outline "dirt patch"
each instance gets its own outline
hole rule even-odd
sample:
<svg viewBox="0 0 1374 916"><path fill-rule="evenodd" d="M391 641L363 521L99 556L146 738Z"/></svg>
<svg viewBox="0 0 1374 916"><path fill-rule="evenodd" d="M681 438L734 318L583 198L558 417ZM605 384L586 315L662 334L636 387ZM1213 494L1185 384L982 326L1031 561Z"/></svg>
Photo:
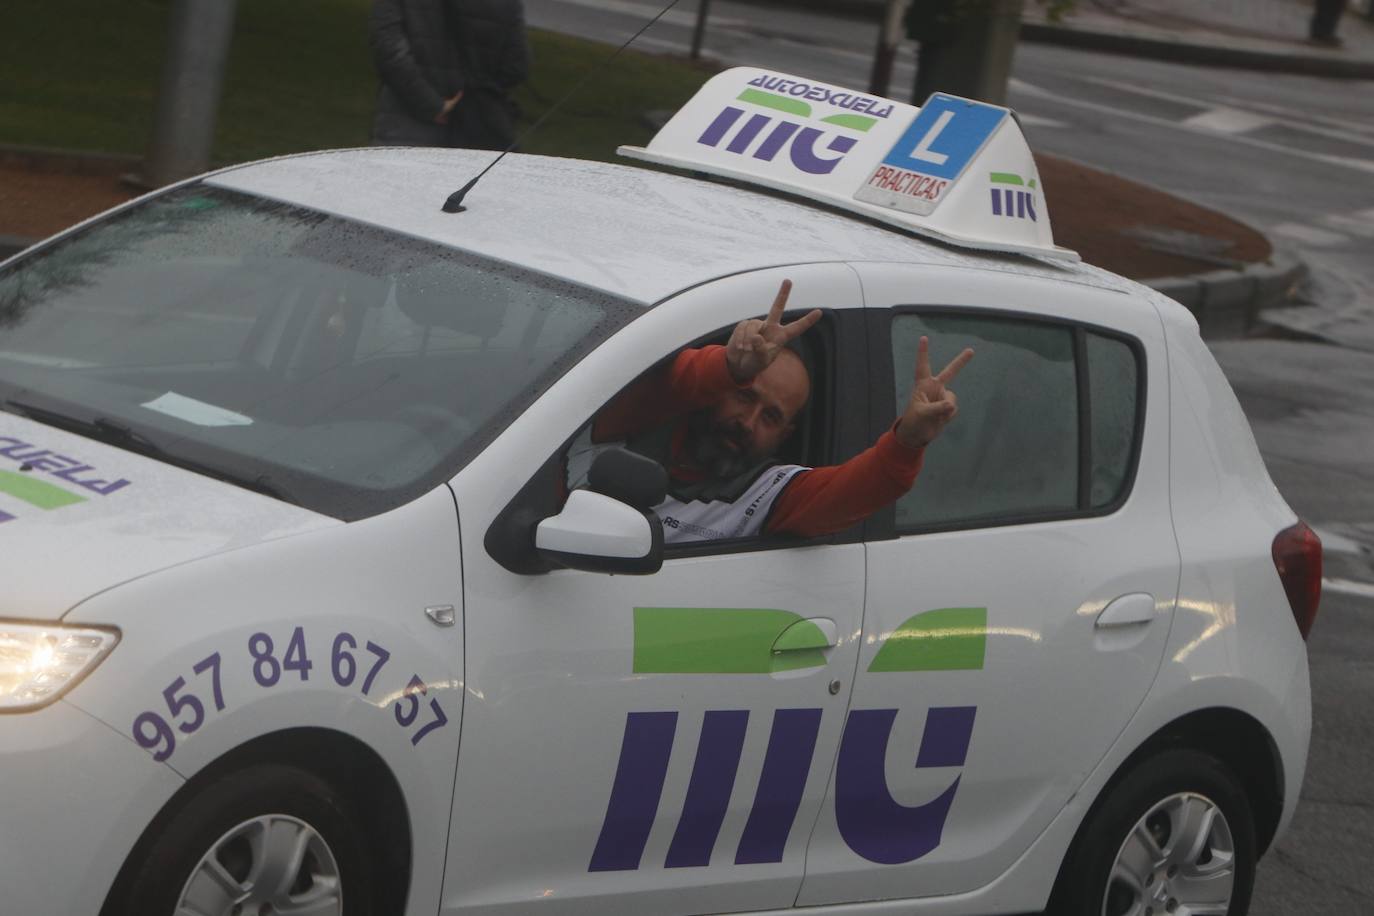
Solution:
<svg viewBox="0 0 1374 916"><path fill-rule="evenodd" d="M74 171L46 167L38 168L4 159L0 164L0 236L34 239L45 237L97 213L137 196L137 190L122 184L116 168Z"/></svg>
<svg viewBox="0 0 1374 916"><path fill-rule="evenodd" d="M1188 275L1240 264L1267 261L1273 250L1263 234L1227 216L1153 188L1073 162L1038 153L1036 160L1051 217L1056 244L1078 251L1085 261L1134 279Z"/></svg>

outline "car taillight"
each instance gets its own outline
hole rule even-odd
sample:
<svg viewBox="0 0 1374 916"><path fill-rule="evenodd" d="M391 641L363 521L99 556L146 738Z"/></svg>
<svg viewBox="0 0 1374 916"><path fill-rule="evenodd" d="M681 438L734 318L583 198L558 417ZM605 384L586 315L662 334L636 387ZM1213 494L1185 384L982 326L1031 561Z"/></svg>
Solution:
<svg viewBox="0 0 1374 916"><path fill-rule="evenodd" d="M1316 615L1322 587L1322 547L1320 539L1308 525L1301 521L1279 532L1272 543L1272 555L1279 576L1282 582L1298 628L1304 640L1308 637Z"/></svg>

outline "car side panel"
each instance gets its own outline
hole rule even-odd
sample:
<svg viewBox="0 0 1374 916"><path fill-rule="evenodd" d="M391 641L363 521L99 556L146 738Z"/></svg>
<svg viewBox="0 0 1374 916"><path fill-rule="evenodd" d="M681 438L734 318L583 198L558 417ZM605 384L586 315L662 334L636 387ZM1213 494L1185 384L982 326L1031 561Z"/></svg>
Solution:
<svg viewBox="0 0 1374 916"><path fill-rule="evenodd" d="M1270 480L1245 416L1221 370L1194 329L1184 322L1169 322L1167 339L1175 382L1172 403L1172 508L1183 561L1178 611L1157 692L1193 693L1204 680L1231 682L1256 695L1252 705L1268 707L1260 719L1279 747L1286 782L1280 832L1285 828L1296 805L1305 769L1312 722L1306 651L1272 558L1273 536L1298 520Z"/></svg>
<svg viewBox="0 0 1374 916"><path fill-rule="evenodd" d="M1178 556L1168 511L1168 380L1160 323L1151 309L1124 296L1028 279L889 265L858 265L870 310L905 305L958 308L961 316L976 317L981 309L1104 327L1132 337L1141 346L1145 418L1134 486L1124 504L1106 515L1005 525L968 524L960 530L923 532L870 543L864 645L835 783L809 850L802 905L832 904L847 900L963 894L992 883L1026 853L1113 745L1150 689L1166 645L1178 577ZM879 653L908 622L967 611L981 612L984 623L968 623L987 647L978 659L904 670L879 663ZM1147 621L1121 629L1098 629L1094 623L1107 604L1124 595L1148 595L1154 611ZM867 790L853 776L871 755L887 787ZM870 738L865 730L886 712L889 730ZM960 754L951 743L958 721L968 728ZM951 387L979 370L977 355ZM1016 404L1023 394L1011 388L999 394Z"/></svg>
<svg viewBox="0 0 1374 916"><path fill-rule="evenodd" d="M431 915L437 907L462 711L463 627L437 627L425 613L426 607L449 605L462 614L458 534L452 493L443 486L398 510L355 523L227 553L167 570L90 599L68 615L68 622L117 625L124 637L106 661L70 694L69 703L102 721L138 754L151 754L133 744L134 722L143 712L155 713L172 726L177 745L155 773L143 773L138 783L110 784L110 797L143 793L146 782L189 779L239 745L276 732L301 727L332 729L362 741L382 758L403 790L410 825L413 862L407 913ZM130 847L112 843L84 865L108 887ZM404 694L414 676L426 684L409 726L401 721L413 712ZM156 809L148 809L129 825L135 839ZM447 720L419 737L419 731L439 718L433 702ZM188 734L198 715L186 698L195 697L204 720Z"/></svg>

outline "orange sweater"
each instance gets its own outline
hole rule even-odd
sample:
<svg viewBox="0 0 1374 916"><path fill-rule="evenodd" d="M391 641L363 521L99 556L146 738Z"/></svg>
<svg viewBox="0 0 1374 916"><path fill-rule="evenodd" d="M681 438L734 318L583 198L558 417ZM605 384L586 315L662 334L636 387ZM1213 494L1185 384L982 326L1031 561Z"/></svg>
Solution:
<svg viewBox="0 0 1374 916"><path fill-rule="evenodd" d="M913 450L902 444L890 428L868 449L842 464L809 469L796 475L776 501L767 523L767 532L812 537L844 530L902 496L913 485L922 463L923 450ZM669 473L672 478L690 483L701 479L704 473L691 462L683 447L687 431L686 414L715 404L737 386L727 368L724 346L682 350L669 366L631 386L604 408L594 419L592 440L599 442L621 440L671 419L679 418L672 434Z"/></svg>

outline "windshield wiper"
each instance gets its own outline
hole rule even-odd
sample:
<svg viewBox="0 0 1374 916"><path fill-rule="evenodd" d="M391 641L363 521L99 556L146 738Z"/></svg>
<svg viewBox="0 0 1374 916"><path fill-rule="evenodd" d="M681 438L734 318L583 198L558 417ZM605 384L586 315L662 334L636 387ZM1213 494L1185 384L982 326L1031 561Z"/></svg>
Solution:
<svg viewBox="0 0 1374 916"><path fill-rule="evenodd" d="M265 473L249 477L172 452L144 434L121 422L100 416L87 419L72 416L59 411L12 399L0 402L0 408L22 415L41 423L69 431L119 448L148 456L179 467L295 505L301 505L300 501L283 489Z"/></svg>
<svg viewBox="0 0 1374 916"><path fill-rule="evenodd" d="M3 402L4 409L45 424L70 431L93 439L154 457L166 458L166 450L156 442L126 425L105 417L86 419L29 403L11 399Z"/></svg>

